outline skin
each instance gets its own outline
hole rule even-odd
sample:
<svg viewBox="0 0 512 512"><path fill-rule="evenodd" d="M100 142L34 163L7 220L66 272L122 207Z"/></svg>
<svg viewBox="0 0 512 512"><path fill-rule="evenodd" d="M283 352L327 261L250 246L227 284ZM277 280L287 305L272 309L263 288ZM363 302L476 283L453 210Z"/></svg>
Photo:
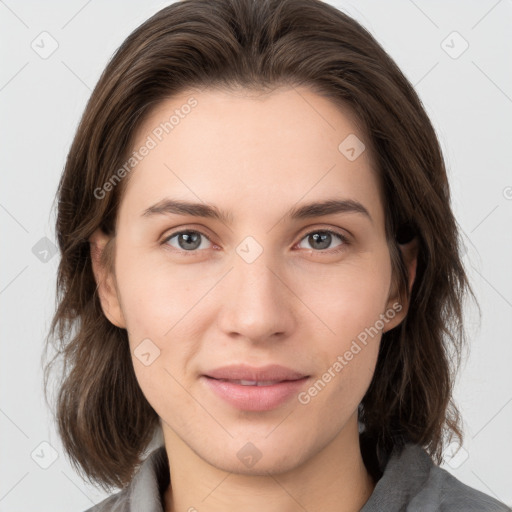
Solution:
<svg viewBox="0 0 512 512"><path fill-rule="evenodd" d="M353 340L399 301L392 282L391 262L384 227L384 209L368 149L351 162L337 148L350 133L365 141L352 115L304 87L278 89L269 94L214 90L188 91L157 105L138 132L133 147L138 149L154 129L192 96L199 104L133 169L118 211L114 275L101 266L99 257L108 239L99 229L90 237L93 265L103 310L112 323L127 330L135 373L144 394L161 419L172 481L165 493L165 511L173 511L359 511L376 486L363 464L359 446L357 410L374 374L381 334L399 324L406 315L407 303L325 387L305 405L294 398L275 409L262 412L240 411L214 395L199 378L204 372L231 363L246 363L257 367L276 362L312 376L303 389L309 389L350 347ZM172 214L142 218L143 211L165 197L213 204L233 214L229 225L213 219ZM366 207L373 220L357 213L344 213L291 221L283 217L291 207L332 198L355 199ZM248 235L254 238L264 251L250 264L235 251ZM133 353L147 337L160 349L160 355L147 367ZM200 247L188 251L181 237L166 238L186 228L204 233ZM417 245L413 242L400 246L409 272L409 289L415 278ZM307 235L333 229L348 237L349 245L334 236L323 250ZM243 464L236 454L250 441L262 455L251 468Z"/></svg>

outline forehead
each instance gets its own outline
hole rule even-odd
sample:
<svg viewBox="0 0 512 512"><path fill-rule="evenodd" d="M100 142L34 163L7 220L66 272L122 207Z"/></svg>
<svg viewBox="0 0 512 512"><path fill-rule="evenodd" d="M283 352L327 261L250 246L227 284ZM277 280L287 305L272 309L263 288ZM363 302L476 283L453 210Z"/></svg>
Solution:
<svg viewBox="0 0 512 512"><path fill-rule="evenodd" d="M222 203L223 208L245 214L244 210L261 212L281 203L289 207L304 199L310 201L334 195L366 202L376 219L381 214L378 184L368 150L362 150L365 138L352 111L340 107L304 87L286 87L266 94L244 90L230 91L212 89L187 91L161 102L148 115L135 136L132 151L139 151L144 145L150 148L131 170L121 207L129 213L141 214L146 208L167 196L216 204ZM346 148L352 145L359 154L356 158L347 158Z"/></svg>

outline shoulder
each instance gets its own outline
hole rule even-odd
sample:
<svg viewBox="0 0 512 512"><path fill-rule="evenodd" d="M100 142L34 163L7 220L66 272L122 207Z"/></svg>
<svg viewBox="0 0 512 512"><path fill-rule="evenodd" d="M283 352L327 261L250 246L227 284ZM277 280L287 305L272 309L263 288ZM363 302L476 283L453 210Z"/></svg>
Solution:
<svg viewBox="0 0 512 512"><path fill-rule="evenodd" d="M408 443L400 451L392 454L383 469L383 474L362 511L367 512L394 510L400 510L430 512L512 512L510 508L496 499L463 483L446 470L436 465L424 449L419 445Z"/></svg>
<svg viewBox="0 0 512 512"><path fill-rule="evenodd" d="M129 512L130 510L128 494L127 488L123 490L110 496L99 503L88 509L84 512Z"/></svg>
<svg viewBox="0 0 512 512"><path fill-rule="evenodd" d="M108 497L99 503L88 509L84 512L163 512L162 499L162 494L169 484L169 469L167 455L164 446L161 446L152 451L139 467L135 475L129 485L120 491Z"/></svg>
<svg viewBox="0 0 512 512"><path fill-rule="evenodd" d="M469 486L460 481L446 470L434 464L425 483L415 498L419 504L424 503L431 503L437 507L430 510L447 511L445 512L463 510L469 512L511 512L511 509L491 496Z"/></svg>

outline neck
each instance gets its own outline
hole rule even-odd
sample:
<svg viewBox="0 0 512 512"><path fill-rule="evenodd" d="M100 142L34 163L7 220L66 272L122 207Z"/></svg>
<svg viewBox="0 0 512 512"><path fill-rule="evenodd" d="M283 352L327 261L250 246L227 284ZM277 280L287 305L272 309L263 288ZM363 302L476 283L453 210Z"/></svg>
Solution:
<svg viewBox="0 0 512 512"><path fill-rule="evenodd" d="M170 429L164 430L165 443L169 461L171 483L165 492L165 512L192 511L199 510L211 512L249 511L292 512L299 510L321 510L325 512L357 512L363 507L373 491L375 483L364 465L360 450L357 420L355 416L336 437L321 450L289 471L278 473L267 472L266 475L243 474L221 470L198 456Z"/></svg>

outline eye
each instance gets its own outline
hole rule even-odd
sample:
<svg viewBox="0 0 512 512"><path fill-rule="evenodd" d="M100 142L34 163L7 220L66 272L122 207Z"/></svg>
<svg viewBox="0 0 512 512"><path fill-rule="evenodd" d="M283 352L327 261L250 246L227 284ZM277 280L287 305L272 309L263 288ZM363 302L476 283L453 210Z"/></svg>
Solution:
<svg viewBox="0 0 512 512"><path fill-rule="evenodd" d="M206 249L209 247L204 247L201 239L203 238L210 242L209 238L201 232L192 230L184 230L172 234L166 238L162 243L170 245L178 250L186 252L195 252L196 249ZM177 246L169 242L174 239L178 246Z"/></svg>
<svg viewBox="0 0 512 512"><path fill-rule="evenodd" d="M349 244L347 237L335 231L329 230L316 230L308 233L303 237L301 241L304 240L311 244L312 248L318 251L323 251L329 248L333 239L333 237L337 237L342 243L337 245L338 248L328 252L333 252L335 253L343 250L345 246ZM301 247L304 248L308 247ZM300 242L299 245L300 248Z"/></svg>
<svg viewBox="0 0 512 512"><path fill-rule="evenodd" d="M209 249L203 242L205 240L211 244L211 240L204 233L194 230L184 230L173 233L165 238L162 243L166 244L183 253L195 253L199 249ZM323 252L331 246L334 236L342 242L337 245L335 249L327 252L332 253L336 253L342 251L349 242L348 238L342 234L332 230L316 230L308 233L302 238L298 245L300 248L309 249L301 245L302 241L306 241L312 245L309 247L317 252Z"/></svg>

